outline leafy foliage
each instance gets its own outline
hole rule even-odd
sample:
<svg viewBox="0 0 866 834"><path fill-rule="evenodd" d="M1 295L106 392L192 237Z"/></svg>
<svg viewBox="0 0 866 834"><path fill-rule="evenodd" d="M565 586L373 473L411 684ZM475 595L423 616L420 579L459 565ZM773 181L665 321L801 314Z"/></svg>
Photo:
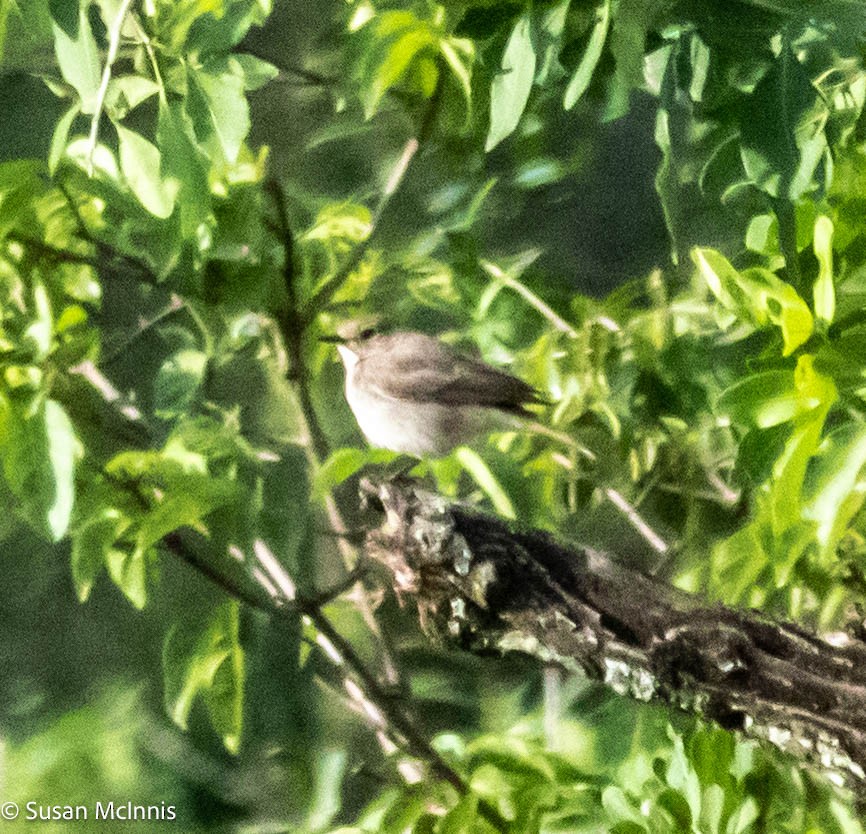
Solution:
<svg viewBox="0 0 866 834"><path fill-rule="evenodd" d="M39 605L52 610L62 592L42 586L16 541L46 540L55 563L69 559L75 595L92 610L116 593L164 633L162 697L169 717L232 773L232 820L311 830L452 832L508 831L641 832L861 831L849 797L767 749L656 711L625 706L614 694L573 682L555 753L539 728L539 672L524 662L458 658L425 646L404 612L385 601L371 617L370 599L322 594L346 581L345 547L323 530L342 512L351 527L359 472L394 465L391 453L361 449L331 350L317 340L353 315L385 315L395 327L431 331L512 369L546 394L538 416L553 434L507 434L414 467L447 495L487 504L501 514L605 547L690 591L833 631L858 619L864 586L866 295L863 9L854 2L490 0L355 0L296 11L317 32L289 60L256 29L281 23L269 0L79 0L69 3L0 4L0 82L26 68L54 107L51 135L37 136L27 158L0 149L0 497L0 552L40 589ZM654 182L669 237L651 273L635 268L601 295L576 285L577 267L559 250L591 228L568 201L609 155L602 126L619 119L639 127L650 110L659 157ZM77 798L87 790L39 764L50 747L62 761L84 759L106 789L121 790L111 771L140 769L133 736L114 739L104 714L131 713L119 671L106 662L106 701L45 721L10 747L11 797ZM375 673L397 667L407 680L399 696L470 790L437 779L401 784L334 691L354 693L332 639L311 612L328 617ZM285 607L269 623L251 611L264 588ZM612 204L634 184L623 153ZM547 223L558 235L553 253L535 249ZM374 790L352 768L372 761ZM338 685L314 695L313 678ZM384 662L379 630L395 656ZM296 590L310 608L290 608Z"/></svg>

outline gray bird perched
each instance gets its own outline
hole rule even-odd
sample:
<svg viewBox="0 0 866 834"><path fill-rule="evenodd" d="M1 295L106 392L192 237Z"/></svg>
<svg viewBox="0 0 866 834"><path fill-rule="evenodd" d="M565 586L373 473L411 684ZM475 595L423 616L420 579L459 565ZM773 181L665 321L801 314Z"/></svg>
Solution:
<svg viewBox="0 0 866 834"><path fill-rule="evenodd" d="M520 429L532 415L524 405L543 402L538 391L517 377L464 355L433 337L416 332L399 332L383 335L369 327L350 337L323 337L325 341L336 342L345 370L345 388L346 398L362 432L371 445L419 457L437 457L490 432Z"/></svg>

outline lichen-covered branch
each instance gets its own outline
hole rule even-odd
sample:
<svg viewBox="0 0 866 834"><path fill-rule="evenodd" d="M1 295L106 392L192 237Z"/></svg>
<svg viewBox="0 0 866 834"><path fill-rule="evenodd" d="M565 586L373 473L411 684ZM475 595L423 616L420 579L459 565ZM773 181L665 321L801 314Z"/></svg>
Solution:
<svg viewBox="0 0 866 834"><path fill-rule="evenodd" d="M405 478L382 483L364 482L361 487L368 504L385 515L382 523L368 534L367 550L391 570L397 594L414 596L425 630L471 651L521 651L605 681L618 692L641 700L660 700L774 744L825 771L833 779L866 794L866 644L853 635L838 634L826 640L793 625L773 621L754 611L742 611L710 604L620 564L615 557L589 548L559 543L546 532L515 529L499 519L448 501Z"/></svg>

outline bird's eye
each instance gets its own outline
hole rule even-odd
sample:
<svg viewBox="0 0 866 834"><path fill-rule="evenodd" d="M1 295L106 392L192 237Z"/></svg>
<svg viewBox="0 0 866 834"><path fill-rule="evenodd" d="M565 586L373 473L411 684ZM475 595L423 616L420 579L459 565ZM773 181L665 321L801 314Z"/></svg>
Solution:
<svg viewBox="0 0 866 834"><path fill-rule="evenodd" d="M371 338L376 335L376 331L374 327L369 327L362 330L359 335L360 340L366 340Z"/></svg>

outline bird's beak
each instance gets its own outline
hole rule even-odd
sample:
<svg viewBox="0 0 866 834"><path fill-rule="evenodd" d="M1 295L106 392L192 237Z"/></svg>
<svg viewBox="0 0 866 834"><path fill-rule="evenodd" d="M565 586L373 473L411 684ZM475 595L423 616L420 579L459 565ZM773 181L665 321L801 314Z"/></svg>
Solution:
<svg viewBox="0 0 866 834"><path fill-rule="evenodd" d="M318 341L329 343L344 344L348 341L344 338L336 334L332 334L330 335L323 335L318 337Z"/></svg>

